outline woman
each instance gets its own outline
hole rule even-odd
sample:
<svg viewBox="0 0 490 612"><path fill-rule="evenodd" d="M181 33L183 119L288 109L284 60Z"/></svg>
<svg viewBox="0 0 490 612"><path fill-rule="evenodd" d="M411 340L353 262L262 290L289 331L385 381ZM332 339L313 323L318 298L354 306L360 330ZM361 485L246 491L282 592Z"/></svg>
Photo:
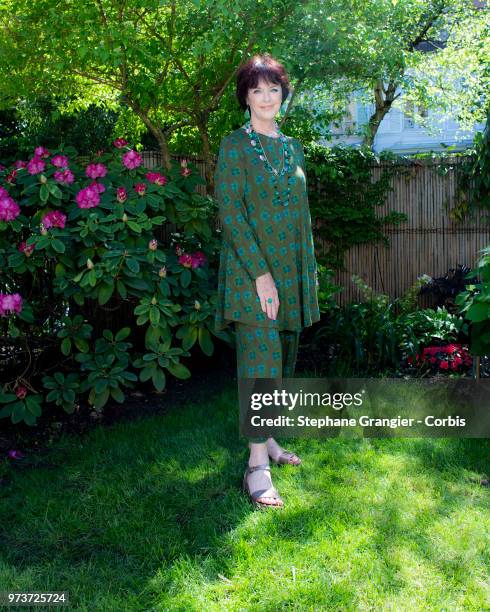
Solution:
<svg viewBox="0 0 490 612"><path fill-rule="evenodd" d="M222 139L215 174L215 195L219 203L219 216L222 227L222 244L218 284L218 302L215 321L216 330L224 329L234 321L236 336L238 378L279 378L294 375L300 330L320 319L317 296L317 271L308 203L303 145L295 138L284 136L274 120L291 88L284 67L268 54L253 56L238 72L236 93L241 108L249 110L250 120ZM249 438L250 455L243 482L244 490L257 507L281 507L285 504L272 484L269 461L298 465L302 462L294 453L286 451L271 437Z"/></svg>

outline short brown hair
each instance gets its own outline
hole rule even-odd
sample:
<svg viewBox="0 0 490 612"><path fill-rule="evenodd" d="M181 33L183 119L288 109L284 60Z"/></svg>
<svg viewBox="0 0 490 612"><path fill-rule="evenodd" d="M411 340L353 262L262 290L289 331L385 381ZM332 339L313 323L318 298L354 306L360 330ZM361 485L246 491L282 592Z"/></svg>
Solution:
<svg viewBox="0 0 490 612"><path fill-rule="evenodd" d="M286 71L283 65L272 57L269 53L255 55L247 61L239 70L237 74L236 95L241 108L245 110L247 107L246 97L249 89L257 87L258 83L261 78L270 83L281 85L282 93L282 103L286 99L289 94L291 88Z"/></svg>

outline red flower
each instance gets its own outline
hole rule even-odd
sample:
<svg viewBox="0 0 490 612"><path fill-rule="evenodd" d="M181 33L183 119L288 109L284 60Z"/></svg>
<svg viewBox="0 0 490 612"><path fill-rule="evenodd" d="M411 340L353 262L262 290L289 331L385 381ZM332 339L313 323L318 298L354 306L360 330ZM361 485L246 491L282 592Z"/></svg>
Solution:
<svg viewBox="0 0 490 612"><path fill-rule="evenodd" d="M151 183L153 183L161 186L166 184L167 180L165 176L158 172L148 172L145 176L147 180Z"/></svg>
<svg viewBox="0 0 490 612"><path fill-rule="evenodd" d="M123 187L118 187L116 190L117 198L118 202L122 203L123 202L127 199L127 193L125 188Z"/></svg>
<svg viewBox="0 0 490 612"><path fill-rule="evenodd" d="M122 138L117 138L117 139L113 141L113 146L117 148L122 148L128 145L128 141Z"/></svg>
<svg viewBox="0 0 490 612"><path fill-rule="evenodd" d="M10 450L8 454L8 457L12 459L18 459L24 456L24 455L21 451L15 450Z"/></svg>
<svg viewBox="0 0 490 612"><path fill-rule="evenodd" d="M185 253L180 256L178 260L184 267L189 267L187 268L193 267L193 260L191 255Z"/></svg>
<svg viewBox="0 0 490 612"><path fill-rule="evenodd" d="M27 390L26 387L19 385L16 389L15 393L18 398L21 399L25 398L27 394Z"/></svg>
<svg viewBox="0 0 490 612"><path fill-rule="evenodd" d="M19 245L18 250L23 253L24 253L27 258L31 255L35 248L35 244L28 245L27 246L26 241L22 241Z"/></svg>

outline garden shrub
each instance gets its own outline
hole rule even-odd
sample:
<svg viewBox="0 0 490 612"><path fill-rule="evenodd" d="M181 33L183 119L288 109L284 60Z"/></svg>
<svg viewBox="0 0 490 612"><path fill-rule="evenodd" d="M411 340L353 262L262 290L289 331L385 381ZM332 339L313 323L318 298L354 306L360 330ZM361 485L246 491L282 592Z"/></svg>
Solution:
<svg viewBox="0 0 490 612"><path fill-rule="evenodd" d="M467 290L459 293L454 302L460 307L460 311L471 324L470 346L472 354L480 356L490 354L490 245L480 251L482 255L474 270L479 276L475 279L470 273L466 276L477 282L468 285Z"/></svg>
<svg viewBox="0 0 490 612"><path fill-rule="evenodd" d="M100 151L89 163L83 163L74 148L51 151L38 146L30 160L18 160L0 171L0 370L1 375L0 416L34 425L47 401L55 403L70 413L83 398L99 411L110 398L123 403L126 391L138 381L149 382L160 392L165 386L168 375L187 379L191 373L183 362L195 343L206 356L214 353L212 340L216 294L214 271L209 265L218 245L211 224L217 209L214 199L195 193L195 185L205 182L195 168L184 160L167 171L145 168L140 154L118 138L109 152ZM178 228L170 244L160 244L158 239L162 226L169 221Z"/></svg>
<svg viewBox="0 0 490 612"><path fill-rule="evenodd" d="M312 340L312 351L320 351L328 355L325 365L326 375L343 376L353 375L374 376L387 371L399 371L407 364L416 363L421 366L424 360L419 357L427 346L430 353L430 344L443 342L452 343L467 336L467 324L462 316L450 313L445 308L431 309L420 309L417 302L417 296L430 277L423 274L400 298L392 299L387 295L377 293L356 275L352 275L352 280L359 290L363 301L342 306L335 305L331 307L325 320L319 326ZM456 359L459 370L470 365L462 347L461 362ZM455 355L448 360L453 361L459 355Z"/></svg>

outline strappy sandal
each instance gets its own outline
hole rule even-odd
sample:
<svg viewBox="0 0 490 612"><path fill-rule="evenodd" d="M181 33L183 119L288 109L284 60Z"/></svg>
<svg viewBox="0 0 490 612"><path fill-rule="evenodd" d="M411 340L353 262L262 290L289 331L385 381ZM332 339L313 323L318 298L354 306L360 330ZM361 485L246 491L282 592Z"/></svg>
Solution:
<svg viewBox="0 0 490 612"><path fill-rule="evenodd" d="M260 469L265 470L270 470L269 464L260 464L262 465L248 466L244 474L243 483L242 487L244 492L249 498L256 508L260 508L260 509L272 507L276 508L280 508L284 507L284 503L277 490L273 487L265 489L260 489L252 493L250 490L247 479L248 474ZM282 505L264 503L257 499L263 496L282 502ZM266 493L267 491L267 495L263 495Z"/></svg>
<svg viewBox="0 0 490 612"><path fill-rule="evenodd" d="M298 466L302 463L300 459L295 453L285 450L278 456L277 460L271 457L272 462L277 465L285 464L290 465ZM299 460L296 462L292 462L289 460L295 457Z"/></svg>

